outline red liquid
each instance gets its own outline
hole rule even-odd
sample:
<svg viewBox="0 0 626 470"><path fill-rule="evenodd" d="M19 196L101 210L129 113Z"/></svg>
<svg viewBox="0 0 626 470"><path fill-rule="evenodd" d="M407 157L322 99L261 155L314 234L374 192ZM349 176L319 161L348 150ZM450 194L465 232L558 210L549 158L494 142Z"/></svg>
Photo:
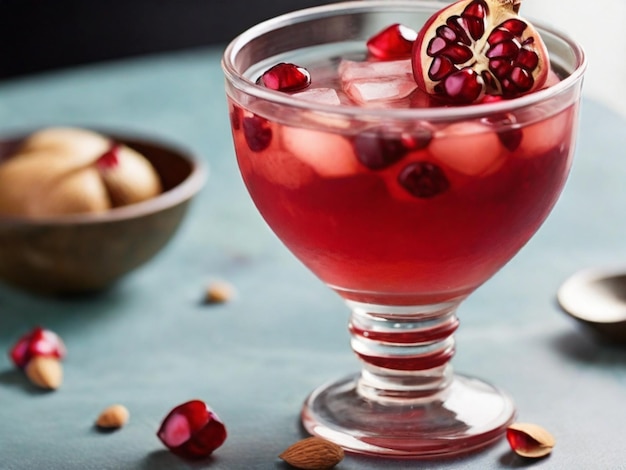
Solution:
<svg viewBox="0 0 626 470"><path fill-rule="evenodd" d="M504 125L475 120L472 128L434 123L429 128L433 133L428 146L403 153L395 163L383 169L370 169L358 159L355 140L366 128L363 123L346 124L338 120L311 120L301 124L300 110L253 106L254 113L231 101L230 106L237 157L245 183L257 207L269 225L290 250L319 277L346 298L365 302L396 305L428 304L464 297L494 274L528 241L548 215L562 189L570 167L576 114L575 104L560 110L557 114L535 109L519 112L514 116L520 124L534 113L535 120L497 138ZM397 178L412 164L429 165L438 169L445 181L434 181L434 193L412 194ZM407 135L421 136L420 130L413 122L410 127L388 132L386 152L392 155L395 141L407 140ZM469 129L480 130L479 134L459 135L455 129L462 134Z"/></svg>

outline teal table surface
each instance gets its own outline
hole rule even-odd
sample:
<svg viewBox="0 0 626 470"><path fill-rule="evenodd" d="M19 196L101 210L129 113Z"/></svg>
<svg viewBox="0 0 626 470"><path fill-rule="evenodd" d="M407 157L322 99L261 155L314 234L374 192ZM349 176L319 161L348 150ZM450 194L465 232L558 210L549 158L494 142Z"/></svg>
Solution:
<svg viewBox="0 0 626 470"><path fill-rule="evenodd" d="M75 298L44 298L0 286L0 350L7 351L18 336L40 323L63 337L68 349L62 388L49 394L38 391L11 364L5 353L0 354L0 470L44 469L287 469L277 455L304 435L297 419L302 400L317 385L355 371L359 365L348 347L347 310L342 301L294 259L269 230L252 205L239 176L231 143L220 62L221 46L90 66L0 83L0 131L4 133L41 126L62 124L135 131L167 139L190 148L209 165L210 177L175 238L158 257L100 295ZM512 454L505 440L476 455L451 460L399 461L347 456L337 469L506 469L528 467L535 469L626 469L626 348L601 344L582 330L556 306L555 293L561 282L580 268L626 262L626 220L623 216L626 199L626 129L623 118L590 99L584 99L577 156L567 188L548 221L519 255L461 306L454 369L485 378L509 392L517 403L519 420L540 423L555 435L557 444L551 457L530 463ZM209 461L187 462L166 451L155 434L164 416L174 405L198 397L210 404L226 423L230 437ZM92 426L101 409L112 403L124 403L131 412L130 424L114 433L100 433ZM226 279L238 289L236 299L221 305L203 305L204 289L212 279Z"/></svg>

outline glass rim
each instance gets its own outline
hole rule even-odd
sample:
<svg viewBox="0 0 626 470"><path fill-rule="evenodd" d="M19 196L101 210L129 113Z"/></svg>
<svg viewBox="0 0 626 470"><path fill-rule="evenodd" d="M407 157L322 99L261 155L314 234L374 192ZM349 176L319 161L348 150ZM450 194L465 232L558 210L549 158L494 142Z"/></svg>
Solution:
<svg viewBox="0 0 626 470"><path fill-rule="evenodd" d="M404 8L412 9L427 8L436 11L444 7L439 0L350 0L296 10L261 22L238 35L228 44L222 56L221 65L228 82L237 89L247 94L269 102L310 111L356 118L366 115L380 118L430 120L479 117L488 114L519 109L543 102L565 91L582 79L587 66L587 58L582 46L565 33L552 27L533 20L533 25L540 30L551 34L566 43L577 60L577 65L570 75L553 86L520 97L497 102L451 107L417 108L371 108L354 105L335 105L319 103L296 98L286 93L262 87L243 77L236 69L234 61L238 54L248 43L264 34L282 27L324 17L331 17L338 13L364 12L373 10L388 11Z"/></svg>

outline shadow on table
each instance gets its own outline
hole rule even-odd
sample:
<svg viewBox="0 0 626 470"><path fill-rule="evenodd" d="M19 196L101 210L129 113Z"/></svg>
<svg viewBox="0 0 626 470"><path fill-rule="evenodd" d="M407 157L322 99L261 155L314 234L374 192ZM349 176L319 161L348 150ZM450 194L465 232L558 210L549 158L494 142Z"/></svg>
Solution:
<svg viewBox="0 0 626 470"><path fill-rule="evenodd" d="M161 449L150 453L143 460L138 463L137 470L170 470L181 467L181 459L165 449ZM212 464L217 464L220 458L212 456L206 459L202 459L195 462L185 461L185 468L192 469L203 469L210 468Z"/></svg>
<svg viewBox="0 0 626 470"><path fill-rule="evenodd" d="M124 314L122 310L118 308L129 294L129 288L122 283L108 289L88 295L53 297L33 294L8 287L0 284L0 344L16 341L18 336L38 325L58 332L67 332L71 330L91 327L100 317Z"/></svg>
<svg viewBox="0 0 626 470"><path fill-rule="evenodd" d="M17 369L6 369L4 370L0 370L0 386L17 388L28 394L35 396L46 395L54 391L52 390L47 390L37 387L30 382L22 371Z"/></svg>
<svg viewBox="0 0 626 470"><path fill-rule="evenodd" d="M545 457L541 458L537 458L531 459L522 457L516 454L511 450L509 450L500 457L499 462L502 468L510 469L523 468L529 468L542 462L549 459L549 455Z"/></svg>
<svg viewBox="0 0 626 470"><path fill-rule="evenodd" d="M571 330L561 333L553 338L552 345L557 352L567 358L583 364L595 365L601 367L608 367L618 365L626 365L626 345L613 343L605 342L591 335L578 330Z"/></svg>

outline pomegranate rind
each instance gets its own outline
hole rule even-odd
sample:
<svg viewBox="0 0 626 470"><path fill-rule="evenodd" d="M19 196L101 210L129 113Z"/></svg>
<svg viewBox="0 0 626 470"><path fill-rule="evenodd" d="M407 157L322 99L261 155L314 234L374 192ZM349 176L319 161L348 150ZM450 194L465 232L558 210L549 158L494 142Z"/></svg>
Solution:
<svg viewBox="0 0 626 470"><path fill-rule="evenodd" d="M481 101L486 94L513 98L544 88L550 69L548 51L539 34L532 24L518 15L513 0L461 0L442 9L433 15L419 32L413 48L412 63L414 78L419 88L440 99L457 104L470 104ZM472 35L471 28L464 29L459 26L463 13L468 7L486 6L487 13L484 20L484 32L476 40ZM511 45L517 53L514 59L498 59L500 51ZM452 31L453 19L458 30L454 30L458 41L445 42L441 31ZM529 55L536 59L530 73L524 57ZM458 52L455 59L451 59L452 52L441 52L445 49L451 50L452 45ZM433 79L435 69L441 78ZM505 27L510 29L500 34ZM498 68L495 64L505 63ZM469 54L464 59L463 54Z"/></svg>

